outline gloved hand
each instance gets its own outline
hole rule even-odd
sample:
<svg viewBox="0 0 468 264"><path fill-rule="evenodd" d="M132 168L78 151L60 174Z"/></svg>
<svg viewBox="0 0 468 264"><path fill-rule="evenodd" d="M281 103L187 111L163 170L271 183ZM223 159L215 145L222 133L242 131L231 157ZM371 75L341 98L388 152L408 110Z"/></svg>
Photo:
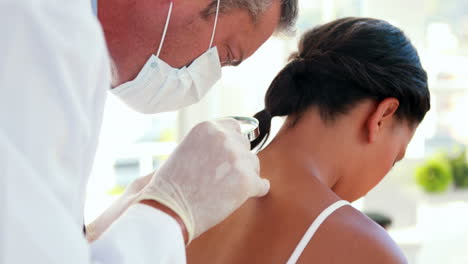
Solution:
<svg viewBox="0 0 468 264"><path fill-rule="evenodd" d="M138 197L140 192L150 181L154 173L148 175L135 180L129 185L121 196L107 209L96 219L93 222L86 226L86 237L89 242L91 242L99 238L102 233L107 230L109 226L129 208L135 201Z"/></svg>
<svg viewBox="0 0 468 264"><path fill-rule="evenodd" d="M266 195L269 190L269 180L259 178L259 162L257 156L250 152L250 143L241 133L239 122L232 119L221 120L201 123L192 130L169 158L156 173L149 183L142 191L137 201L154 200L166 206L175 212L182 220L188 232L189 242L226 218L243 204L247 199Z"/></svg>

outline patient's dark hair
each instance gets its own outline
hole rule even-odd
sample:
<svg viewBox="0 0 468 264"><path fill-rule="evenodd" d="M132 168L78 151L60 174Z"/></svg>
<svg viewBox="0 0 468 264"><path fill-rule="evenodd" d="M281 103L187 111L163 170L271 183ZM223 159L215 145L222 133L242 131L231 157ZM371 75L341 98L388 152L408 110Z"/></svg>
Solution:
<svg viewBox="0 0 468 264"><path fill-rule="evenodd" d="M265 109L254 116L260 121L260 135L251 145L252 149L268 139L272 117L294 115L298 120L302 113L314 106L319 110L321 117L325 122L332 121L339 115L347 113L353 106L365 99L372 99L379 101L392 97L398 99L400 103L396 115L399 119L408 121L416 124L422 121L426 113L430 108L430 97L427 81L427 74L421 65L419 57L415 48L401 30L384 21L367 18L343 18L315 28L305 33L299 44L299 50L290 57L290 61L275 78L271 84L265 96Z"/></svg>

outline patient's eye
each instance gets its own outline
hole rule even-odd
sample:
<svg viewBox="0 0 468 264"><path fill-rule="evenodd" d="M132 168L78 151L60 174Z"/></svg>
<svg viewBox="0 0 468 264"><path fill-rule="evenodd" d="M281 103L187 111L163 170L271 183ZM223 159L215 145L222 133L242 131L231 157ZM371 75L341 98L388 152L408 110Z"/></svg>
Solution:
<svg viewBox="0 0 468 264"><path fill-rule="evenodd" d="M392 167L396 165L396 163L397 163L402 160L405 156L406 152L406 150L402 152L397 158L394 162Z"/></svg>

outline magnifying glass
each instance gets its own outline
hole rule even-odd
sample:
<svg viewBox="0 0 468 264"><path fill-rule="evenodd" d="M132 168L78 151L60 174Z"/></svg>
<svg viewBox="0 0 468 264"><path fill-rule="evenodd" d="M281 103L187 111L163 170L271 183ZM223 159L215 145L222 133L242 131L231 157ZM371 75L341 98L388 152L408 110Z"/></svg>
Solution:
<svg viewBox="0 0 468 264"><path fill-rule="evenodd" d="M259 126L259 122L256 118L252 117L236 116L229 116L231 117L227 117L237 120L240 124L241 128L241 133L251 142L255 140L260 135Z"/></svg>

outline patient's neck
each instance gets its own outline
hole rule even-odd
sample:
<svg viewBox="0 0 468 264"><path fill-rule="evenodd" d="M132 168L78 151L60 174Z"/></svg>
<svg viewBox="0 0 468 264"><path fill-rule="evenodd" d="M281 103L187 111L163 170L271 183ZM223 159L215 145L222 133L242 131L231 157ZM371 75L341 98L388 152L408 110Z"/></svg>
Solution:
<svg viewBox="0 0 468 264"><path fill-rule="evenodd" d="M287 181L289 185L296 181L299 184L306 182L318 181L325 186L330 189L337 183L344 171L347 158L342 150L346 148L346 135L341 134L340 130L330 128L324 125L319 117L316 121L308 119L305 124L300 122L292 127L286 123L277 135L267 147L259 153L259 157L261 164L261 174L272 182L272 188L274 188L274 182L282 182Z"/></svg>

